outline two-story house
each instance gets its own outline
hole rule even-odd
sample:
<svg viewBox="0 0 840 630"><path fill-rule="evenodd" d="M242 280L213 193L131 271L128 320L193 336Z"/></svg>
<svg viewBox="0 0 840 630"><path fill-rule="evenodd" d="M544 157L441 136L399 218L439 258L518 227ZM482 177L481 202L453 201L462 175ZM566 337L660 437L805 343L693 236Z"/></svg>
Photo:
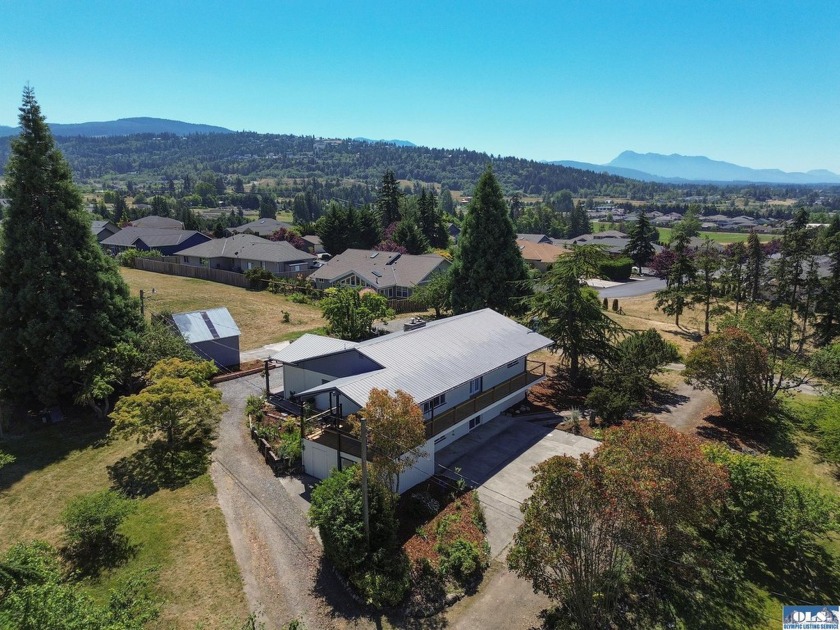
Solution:
<svg viewBox="0 0 840 630"><path fill-rule="evenodd" d="M528 388L545 377L545 364L528 359L530 354L551 345L551 340L490 309L484 309L429 323L423 326L357 343L308 334L289 345L272 358L283 363L283 395L285 400L311 404L316 412L329 420L305 437L303 461L306 472L320 479L327 477L333 468L360 461L360 442L343 428L343 419L365 407L372 389L402 390L411 395L424 412L426 427L425 456L401 476L400 490L404 491L435 474L435 453L525 398Z"/></svg>

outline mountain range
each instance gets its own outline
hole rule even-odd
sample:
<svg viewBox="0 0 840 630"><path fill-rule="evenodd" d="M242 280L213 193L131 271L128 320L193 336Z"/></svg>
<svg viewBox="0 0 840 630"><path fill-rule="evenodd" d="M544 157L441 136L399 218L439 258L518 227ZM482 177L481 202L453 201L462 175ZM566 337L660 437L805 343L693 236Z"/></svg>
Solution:
<svg viewBox="0 0 840 630"><path fill-rule="evenodd" d="M229 129L211 125L197 124L165 119L146 117L137 117L120 119L113 121L91 122L70 124L48 123L54 136L114 136L147 133L171 133L177 135L186 135L202 133L234 133ZM0 137L17 135L20 131L18 127L0 126Z"/></svg>
<svg viewBox="0 0 840 630"><path fill-rule="evenodd" d="M712 183L716 184L739 183L795 184L840 184L840 175L824 169L805 172L787 172L777 169L755 169L702 156L686 156L678 154L639 153L627 150L607 164L595 164L569 160L551 161L546 163L647 182L687 184L694 183ZM169 133L181 136L196 134L227 134L235 132L223 127L148 117L135 117L109 121L68 124L50 123L50 127L54 135L66 137L105 137L147 133ZM375 140L357 136L354 140L373 144L380 143L389 144L399 147L417 147L415 143L405 140ZM17 135L19 128L0 125L0 138Z"/></svg>
<svg viewBox="0 0 840 630"><path fill-rule="evenodd" d="M781 184L840 184L840 175L827 170L813 170L806 172L787 172L777 169L755 169L713 159L703 156L687 156L676 154L666 155L655 153L647 153L643 154L632 151L624 151L611 162L601 165L566 160L548 162L553 164L647 181L662 183L754 183Z"/></svg>

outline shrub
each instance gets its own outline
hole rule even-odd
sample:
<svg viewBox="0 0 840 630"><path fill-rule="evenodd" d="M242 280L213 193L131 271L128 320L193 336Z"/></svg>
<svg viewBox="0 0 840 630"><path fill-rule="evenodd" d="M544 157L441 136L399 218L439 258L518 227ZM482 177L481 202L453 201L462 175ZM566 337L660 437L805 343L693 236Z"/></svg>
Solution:
<svg viewBox="0 0 840 630"><path fill-rule="evenodd" d="M612 309L614 312L618 312L619 310L619 304L618 299L613 299L612 305Z"/></svg>
<svg viewBox="0 0 840 630"><path fill-rule="evenodd" d="M815 353L811 361L811 369L816 376L820 377L832 382L840 382L840 343L836 343L821 349Z"/></svg>
<svg viewBox="0 0 840 630"><path fill-rule="evenodd" d="M622 257L615 259L609 259L604 261L599 264L599 274L604 277L610 280L620 282L629 280L632 271L633 261L628 257Z"/></svg>
<svg viewBox="0 0 840 630"><path fill-rule="evenodd" d="M312 303L312 299L305 294L300 292L294 292L287 297L291 302L299 304L308 304Z"/></svg>
<svg viewBox="0 0 840 630"><path fill-rule="evenodd" d="M627 392L612 388L597 386L591 390L586 399L586 404L595 410L598 415L607 423L615 423L623 419L633 404L633 400Z"/></svg>
<svg viewBox="0 0 840 630"><path fill-rule="evenodd" d="M277 455L288 459L294 461L301 459L302 455L301 436L300 429L296 428L291 431L282 433L280 437L280 451Z"/></svg>
<svg viewBox="0 0 840 630"><path fill-rule="evenodd" d="M483 533L487 534L487 525L484 512L479 500L478 493L473 490L472 495L473 504L471 518L474 525Z"/></svg>
<svg viewBox="0 0 840 630"><path fill-rule="evenodd" d="M265 290L269 285L270 281L274 280L275 276L270 271L260 268L252 268L244 272L244 275L249 282L249 288L252 290Z"/></svg>
<svg viewBox="0 0 840 630"><path fill-rule="evenodd" d="M256 421L262 420L264 416L264 401L263 397L254 395L249 395L246 401L246 414L251 416Z"/></svg>
<svg viewBox="0 0 840 630"><path fill-rule="evenodd" d="M602 306L602 310L608 310L609 308L609 302L608 298L604 297L603 299Z"/></svg>
<svg viewBox="0 0 840 630"><path fill-rule="evenodd" d="M486 557L475 543L460 537L449 544L438 544L436 549L440 555L440 571L444 575L453 577L458 583L463 584L472 579L480 570L486 566Z"/></svg>
<svg viewBox="0 0 840 630"><path fill-rule="evenodd" d="M117 531L125 518L136 510L136 504L113 490L106 490L76 497L67 507L62 514L62 522L64 526L65 552L69 559L79 568L85 570L94 569L103 565L108 561L117 561L124 556L127 548L127 539Z"/></svg>
<svg viewBox="0 0 840 630"><path fill-rule="evenodd" d="M371 555L371 565L355 573L350 579L351 583L365 599L366 603L378 609L388 606L395 606L403 600L409 588L409 570L408 561L405 555L401 553L395 556L382 549Z"/></svg>
<svg viewBox="0 0 840 630"><path fill-rule="evenodd" d="M162 253L158 250L139 250L131 248L123 251L118 256L118 260L121 265L125 267L134 268L135 260L138 258L158 258L162 257Z"/></svg>

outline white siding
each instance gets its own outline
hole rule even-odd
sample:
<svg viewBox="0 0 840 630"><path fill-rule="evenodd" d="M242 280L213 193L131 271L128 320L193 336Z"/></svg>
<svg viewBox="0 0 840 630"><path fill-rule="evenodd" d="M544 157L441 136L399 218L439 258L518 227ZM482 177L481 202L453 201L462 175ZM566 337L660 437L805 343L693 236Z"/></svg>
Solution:
<svg viewBox="0 0 840 630"><path fill-rule="evenodd" d="M478 415L482 415L482 424L485 424L499 416L504 410L525 398L527 389L523 389L516 393L512 394L493 405L483 410L479 413L470 416L460 423L454 426L445 432L439 434L433 438L432 442L434 450L438 451L448 446L468 433L470 420ZM445 438L435 444L441 437Z"/></svg>
<svg viewBox="0 0 840 630"><path fill-rule="evenodd" d="M283 364L283 373L284 395L289 398L292 392L297 394L313 387L320 385L325 381L331 381L335 378L329 375L302 369L292 365Z"/></svg>

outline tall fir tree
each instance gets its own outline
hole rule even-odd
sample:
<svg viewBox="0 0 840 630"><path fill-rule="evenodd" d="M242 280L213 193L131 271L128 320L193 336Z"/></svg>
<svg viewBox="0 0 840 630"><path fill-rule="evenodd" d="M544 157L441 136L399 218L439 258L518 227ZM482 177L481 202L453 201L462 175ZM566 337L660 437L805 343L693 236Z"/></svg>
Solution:
<svg viewBox="0 0 840 630"><path fill-rule="evenodd" d="M641 268L649 262L653 257L655 250L651 240L651 229L655 230L656 228L652 226L643 209L639 215L638 219L631 228L629 234L629 242L625 248L624 253L631 258L641 274Z"/></svg>
<svg viewBox="0 0 840 630"><path fill-rule="evenodd" d="M752 230L748 237L746 249L747 260L745 266L745 274L746 296L750 302L757 302L761 297L761 289L764 279L764 271L765 255L757 234Z"/></svg>
<svg viewBox="0 0 840 630"><path fill-rule="evenodd" d="M379 192L378 196L377 205L383 229L387 228L391 224L399 221L401 217L400 210L400 200L402 193L400 190L393 171L389 169L385 172Z"/></svg>
<svg viewBox="0 0 840 630"><path fill-rule="evenodd" d="M836 233L828 240L829 256L830 263L828 276L822 279L817 302L817 311L820 316L815 328L818 345L826 345L832 342L840 332L840 233Z"/></svg>
<svg viewBox="0 0 840 630"><path fill-rule="evenodd" d="M591 233L592 228L590 220L585 207L580 201L569 214L567 238L574 238L583 234Z"/></svg>
<svg viewBox="0 0 840 630"><path fill-rule="evenodd" d="M453 285L452 304L453 311L457 314L489 307L504 313L512 313L523 309L521 298L528 294L526 268L516 241L516 234L505 203L502 190L489 165L477 183L464 220L452 268Z"/></svg>
<svg viewBox="0 0 840 630"><path fill-rule="evenodd" d="M656 293L656 309L660 309L667 315L675 315L675 324L679 327L679 319L685 309L692 307L693 285L696 275L696 271L688 244L690 239L684 231L674 232L674 237L671 243L671 248L675 255L674 261L668 273L667 288Z"/></svg>
<svg viewBox="0 0 840 630"><path fill-rule="evenodd" d="M0 251L0 361L4 367L0 372L0 393L7 401L28 405L39 404L44 406L73 401L101 366L103 355L142 326L137 301L131 298L114 262L103 254L91 232L81 196L73 184L69 166L56 146L31 88L24 90L19 120L22 131L12 142L11 153L6 169L6 189L10 202L6 215Z"/></svg>

